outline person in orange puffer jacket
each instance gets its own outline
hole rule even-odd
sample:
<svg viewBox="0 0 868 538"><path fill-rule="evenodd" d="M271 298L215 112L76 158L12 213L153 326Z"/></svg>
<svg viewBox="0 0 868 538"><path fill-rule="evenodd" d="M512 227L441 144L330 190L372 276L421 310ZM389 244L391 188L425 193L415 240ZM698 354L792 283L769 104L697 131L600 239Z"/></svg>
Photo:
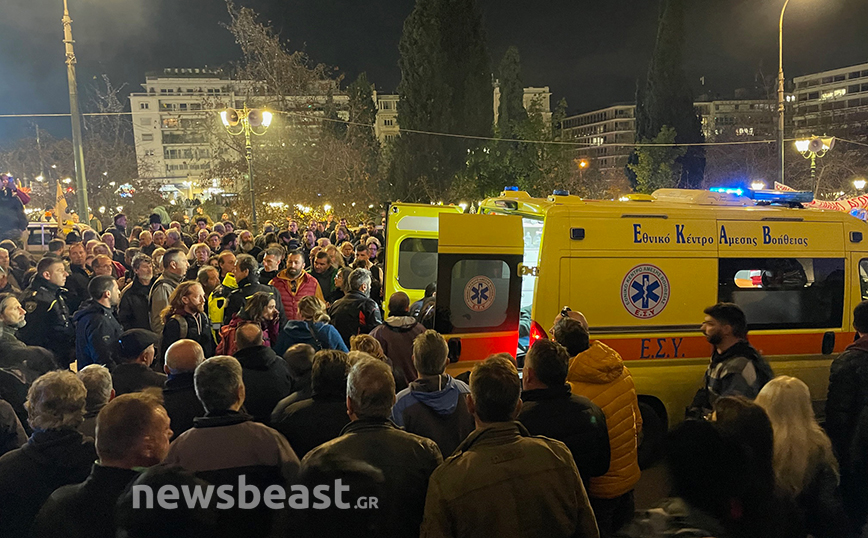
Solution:
<svg viewBox="0 0 868 538"><path fill-rule="evenodd" d="M638 442L642 424L637 395L631 374L616 351L598 341L590 342L587 323L581 314L570 311L571 317L559 317L551 331L555 341L565 346L571 357L567 379L573 393L588 398L603 410L607 422L611 453L610 468L604 476L590 478L588 493L597 520L601 538L612 535L634 517L634 499L633 490L640 477L641 472L638 463Z"/></svg>

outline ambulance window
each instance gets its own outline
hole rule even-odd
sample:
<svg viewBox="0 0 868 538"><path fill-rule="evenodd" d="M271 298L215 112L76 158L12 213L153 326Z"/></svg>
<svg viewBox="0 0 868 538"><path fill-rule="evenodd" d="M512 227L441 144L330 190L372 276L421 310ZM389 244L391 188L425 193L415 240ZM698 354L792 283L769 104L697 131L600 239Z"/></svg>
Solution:
<svg viewBox="0 0 868 538"><path fill-rule="evenodd" d="M425 289L428 285L437 281L437 253L438 243L437 239L414 238L410 237L403 240L399 245L398 272L397 280L404 289Z"/></svg>
<svg viewBox="0 0 868 538"><path fill-rule="evenodd" d="M539 263L539 254L543 229L543 220L534 218L522 217L524 246L523 265L530 267L537 267ZM538 279L536 276L527 275L522 277L521 308L526 308L533 304L535 287Z"/></svg>
<svg viewBox="0 0 868 538"><path fill-rule="evenodd" d="M861 294L862 300L868 300L868 259L861 259L859 266L859 278Z"/></svg>
<svg viewBox="0 0 868 538"><path fill-rule="evenodd" d="M841 328L844 302L844 259L808 258L726 258L719 260L719 301L734 302L745 312L750 329Z"/></svg>
<svg viewBox="0 0 868 538"><path fill-rule="evenodd" d="M498 327L506 321L509 299L510 268L503 260L460 260L453 266L451 280L450 312L452 325L458 329L465 329L487 327Z"/></svg>

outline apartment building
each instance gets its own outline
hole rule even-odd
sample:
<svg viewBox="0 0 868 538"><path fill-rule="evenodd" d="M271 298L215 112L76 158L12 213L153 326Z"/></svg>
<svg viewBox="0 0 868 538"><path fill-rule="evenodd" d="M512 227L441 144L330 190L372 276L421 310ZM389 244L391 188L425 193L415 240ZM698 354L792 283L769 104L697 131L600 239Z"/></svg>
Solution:
<svg viewBox="0 0 868 538"><path fill-rule="evenodd" d="M793 110L794 133L795 137L808 137L814 135L827 135L859 140L868 140L868 63L806 75L795 78L795 100Z"/></svg>

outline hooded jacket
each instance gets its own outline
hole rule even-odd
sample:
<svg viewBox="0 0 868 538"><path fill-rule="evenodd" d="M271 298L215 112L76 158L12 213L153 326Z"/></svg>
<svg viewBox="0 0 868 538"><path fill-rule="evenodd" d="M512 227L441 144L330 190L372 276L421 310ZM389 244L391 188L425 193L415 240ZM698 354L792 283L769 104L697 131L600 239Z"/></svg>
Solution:
<svg viewBox="0 0 868 538"><path fill-rule="evenodd" d="M276 277L270 283L279 293L283 305L283 309L288 320L295 320L299 319L298 308L298 303L302 297L309 296L316 296L325 303L322 289L316 279L309 274L303 271L296 279L292 279L288 274L286 269L280 271ZM293 286L295 286L295 290L293 293Z"/></svg>
<svg viewBox="0 0 868 538"><path fill-rule="evenodd" d="M595 498L613 499L631 491L641 476L638 461L638 438L642 424L637 395L631 374L616 351L599 341L594 341L587 350L579 354L570 361L567 379L573 393L587 398L602 409L606 417L611 456L608 472L602 476L591 478L588 495Z"/></svg>
<svg viewBox="0 0 868 538"><path fill-rule="evenodd" d="M404 372L406 384L412 383L418 376L412 359L413 353L413 340L427 329L412 316L406 315L404 316L391 316L386 319L383 324L375 328L370 334L380 343L385 355L391 359L394 365L400 368Z"/></svg>
<svg viewBox="0 0 868 538"><path fill-rule="evenodd" d="M253 346L236 351L234 355L241 365L244 384L246 388L246 398L244 404L244 408L257 422L268 423L272 412L279 401L291 393L292 383L287 364L282 358L277 356L271 348L264 346Z"/></svg>
<svg viewBox="0 0 868 538"><path fill-rule="evenodd" d="M391 413L393 422L407 431L431 439L436 442L442 453L447 457L453 453L458 446L475 428L475 422L467 407L465 395L470 392L468 385L444 373L439 376L426 376L412 382L409 387L399 392Z"/></svg>
<svg viewBox="0 0 868 538"><path fill-rule="evenodd" d="M136 328L150 330L150 321L148 308L148 304L150 291L154 284L153 278L148 285L143 285L134 274L132 282L125 287L122 291L117 317L125 331Z"/></svg>
<svg viewBox="0 0 868 538"><path fill-rule="evenodd" d="M26 536L39 510L55 489L62 486L81 482L86 479L97 456L92 438L84 437L76 430L37 430L23 446L0 457L0 505L2 512L0 519L0 537L18 538Z"/></svg>
<svg viewBox="0 0 868 538"><path fill-rule="evenodd" d="M292 320L287 322L278 337L274 349L277 354L281 356L292 346L296 344L309 344L316 350L337 350L347 353L348 349L336 328L326 323Z"/></svg>
<svg viewBox="0 0 868 538"><path fill-rule="evenodd" d="M124 330L113 314L112 310L93 300L74 314L73 319L76 329L76 350L77 368L81 369L92 364L99 364L104 365L111 369L115 363L112 357L114 347Z"/></svg>

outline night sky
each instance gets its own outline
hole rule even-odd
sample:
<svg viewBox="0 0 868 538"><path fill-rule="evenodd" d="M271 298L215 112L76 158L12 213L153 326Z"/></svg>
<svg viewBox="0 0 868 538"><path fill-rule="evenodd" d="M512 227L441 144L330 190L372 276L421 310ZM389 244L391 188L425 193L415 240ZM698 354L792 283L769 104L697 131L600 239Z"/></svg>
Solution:
<svg viewBox="0 0 868 538"><path fill-rule="evenodd" d="M554 101L565 96L573 113L633 99L637 77L643 77L653 48L659 4L657 0L481 0L494 68L509 45L520 47L525 85L550 86ZM69 0L82 90L95 82L93 76L106 73L116 85L127 84L126 91L140 91L145 72L170 67L221 66L238 59L239 52L230 34L219 23L228 20L224 0ZM304 49L314 61L338 67L350 80L364 70L381 92L394 92L400 79L397 48L404 20L411 11L415 0L236 0L260 12L295 49ZM736 88L753 86L755 73L775 74L777 62L777 20L783 0L688 0L686 60L688 75L696 93L700 93L699 78L705 76L706 89L728 97ZM0 0L0 114L61 113L69 111L62 40L62 0ZM791 0L785 21L784 66L787 77L868 62L868 3L864 0ZM0 119L0 143L33 132L32 119ZM63 137L68 135L68 120L40 119L39 125Z"/></svg>

